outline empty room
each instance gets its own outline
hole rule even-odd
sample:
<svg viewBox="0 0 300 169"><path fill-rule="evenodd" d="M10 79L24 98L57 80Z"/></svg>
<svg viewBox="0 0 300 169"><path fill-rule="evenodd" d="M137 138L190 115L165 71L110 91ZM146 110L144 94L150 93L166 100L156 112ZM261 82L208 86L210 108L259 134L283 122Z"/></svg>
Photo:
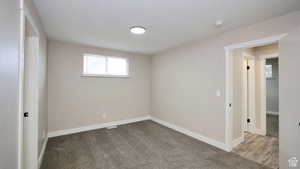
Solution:
<svg viewBox="0 0 300 169"><path fill-rule="evenodd" d="M300 115L299 111L300 79L298 67L300 60L300 0L294 0L188 0L184 1L174 0L115 0L109 1L97 0L0 0L0 83L0 107L2 118L0 118L0 169L279 169L300 169Z"/></svg>

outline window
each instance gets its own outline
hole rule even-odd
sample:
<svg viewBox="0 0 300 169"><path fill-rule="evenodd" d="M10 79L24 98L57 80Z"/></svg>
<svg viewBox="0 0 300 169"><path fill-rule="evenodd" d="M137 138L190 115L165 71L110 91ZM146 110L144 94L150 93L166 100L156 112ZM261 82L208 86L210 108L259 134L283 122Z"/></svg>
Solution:
<svg viewBox="0 0 300 169"><path fill-rule="evenodd" d="M83 75L86 76L93 76L112 77L128 77L129 75L129 66L128 59L126 58L118 57L104 56L88 54L84 54L83 65Z"/></svg>
<svg viewBox="0 0 300 169"><path fill-rule="evenodd" d="M265 68L265 72L266 78L272 78L272 65L266 65Z"/></svg>

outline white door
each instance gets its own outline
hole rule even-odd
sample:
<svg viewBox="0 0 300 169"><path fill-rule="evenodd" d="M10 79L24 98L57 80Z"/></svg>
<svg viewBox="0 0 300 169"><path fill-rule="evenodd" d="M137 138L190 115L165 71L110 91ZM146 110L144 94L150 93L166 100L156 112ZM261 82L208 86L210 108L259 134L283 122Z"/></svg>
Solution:
<svg viewBox="0 0 300 169"><path fill-rule="evenodd" d="M255 131L255 86L256 88L255 79L255 59L248 59L248 67L249 65L248 74L248 105L248 111L247 117L248 131L252 132L253 134Z"/></svg>
<svg viewBox="0 0 300 169"><path fill-rule="evenodd" d="M243 126L243 131L247 132L249 130L248 127L247 118L248 120L248 68L247 70L248 64L248 59L245 59L244 57L243 62L243 84L242 82L243 86L243 102L242 106L243 110L242 122Z"/></svg>
<svg viewBox="0 0 300 169"><path fill-rule="evenodd" d="M244 131L252 132L252 134L255 130L255 59L253 59L245 58L243 62L243 69L244 67L243 76L243 125Z"/></svg>
<svg viewBox="0 0 300 169"><path fill-rule="evenodd" d="M24 70L24 85L23 90L24 88L23 99L24 106L23 108L24 112L23 133L23 146L24 144L23 159L24 169L37 169L38 164L37 129L37 109L38 111L37 102L37 90L38 92L37 85L37 61L38 39L34 37L27 37L25 40Z"/></svg>
<svg viewBox="0 0 300 169"><path fill-rule="evenodd" d="M294 28L294 31L289 33L288 36L281 40L280 43L279 77L280 75L279 82L279 110L280 114L279 119L279 132L280 156L280 168L284 169L289 167L289 160L291 165L293 165L293 162L296 163L296 158L298 161L297 166L293 168L298 169L300 168L300 103L299 99L300 93L300 80L299 69L300 57L299 53L300 49L300 27Z"/></svg>

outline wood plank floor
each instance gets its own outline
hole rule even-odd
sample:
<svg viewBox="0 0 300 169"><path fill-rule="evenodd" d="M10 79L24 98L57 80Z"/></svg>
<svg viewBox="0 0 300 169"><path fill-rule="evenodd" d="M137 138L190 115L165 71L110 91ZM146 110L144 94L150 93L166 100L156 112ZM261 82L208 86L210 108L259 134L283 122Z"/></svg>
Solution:
<svg viewBox="0 0 300 169"><path fill-rule="evenodd" d="M278 115L268 114L267 115L267 131L266 135L272 137L278 137L279 129L279 117Z"/></svg>
<svg viewBox="0 0 300 169"><path fill-rule="evenodd" d="M277 137L261 136L256 134L246 133L245 136L245 141L241 144L234 148L233 152L247 159L254 161L258 163L270 167L268 168L277 169L279 168L279 144L278 139Z"/></svg>
<svg viewBox="0 0 300 169"><path fill-rule="evenodd" d="M160 125L152 121L145 121L121 126L115 129L102 129L86 132L64 136L49 139L41 169L269 169L269 168L243 158L233 153L228 153L202 142Z"/></svg>

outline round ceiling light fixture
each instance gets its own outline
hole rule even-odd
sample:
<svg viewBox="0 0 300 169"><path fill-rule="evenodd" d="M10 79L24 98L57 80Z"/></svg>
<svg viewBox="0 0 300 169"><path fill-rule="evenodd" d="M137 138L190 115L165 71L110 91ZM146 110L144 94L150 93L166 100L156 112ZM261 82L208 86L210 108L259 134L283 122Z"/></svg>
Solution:
<svg viewBox="0 0 300 169"><path fill-rule="evenodd" d="M141 26L134 26L130 28L130 32L134 34L140 35L145 33L146 32L146 28L145 28Z"/></svg>
<svg viewBox="0 0 300 169"><path fill-rule="evenodd" d="M222 20L217 20L215 24L216 27L220 27L223 26L224 21Z"/></svg>

